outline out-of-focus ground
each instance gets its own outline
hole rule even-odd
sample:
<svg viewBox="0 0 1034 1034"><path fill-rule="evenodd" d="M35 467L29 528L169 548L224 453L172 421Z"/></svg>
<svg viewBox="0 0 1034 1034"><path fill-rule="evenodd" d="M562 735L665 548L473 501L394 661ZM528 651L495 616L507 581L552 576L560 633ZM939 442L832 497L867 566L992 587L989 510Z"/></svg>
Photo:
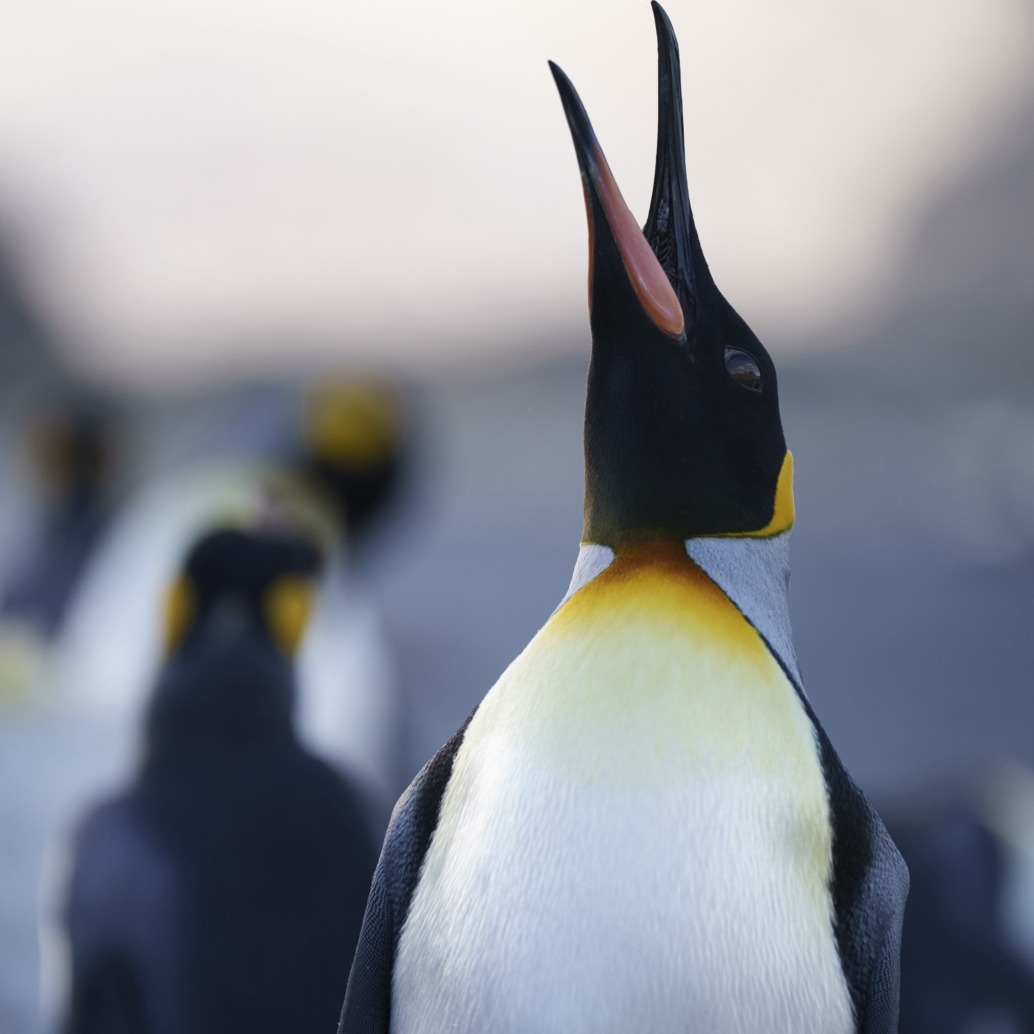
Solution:
<svg viewBox="0 0 1034 1034"><path fill-rule="evenodd" d="M957 783L1005 756L1034 766L1034 678L1029 657L1034 641L1034 233L1034 142L1030 103L996 148L921 204L871 318L830 327L823 341L774 340L751 312L742 312L769 347L779 370L784 426L796 460L798 521L793 546L792 613L805 686L826 729L856 779L880 805L897 811L941 784ZM554 359L485 368L455 365L414 381L410 480L399 509L374 539L358 572L384 620L404 705L404 736L394 789L399 791L424 760L447 738L549 614L564 593L577 550L581 500L581 421L588 343L558 340ZM104 716L71 709L44 693L30 701L0 703L0 1033L33 1034L39 1029L36 930L42 854L87 799L125 775L136 747L124 723L114 735ZM191 447L235 411L252 441L277 408L280 386L243 385L197 394L123 400L132 462L140 469ZM46 378L32 356L8 361L0 423L7 439L32 404L22 387ZM26 504L6 440L0 458L0 544L18 549L12 529Z"/></svg>

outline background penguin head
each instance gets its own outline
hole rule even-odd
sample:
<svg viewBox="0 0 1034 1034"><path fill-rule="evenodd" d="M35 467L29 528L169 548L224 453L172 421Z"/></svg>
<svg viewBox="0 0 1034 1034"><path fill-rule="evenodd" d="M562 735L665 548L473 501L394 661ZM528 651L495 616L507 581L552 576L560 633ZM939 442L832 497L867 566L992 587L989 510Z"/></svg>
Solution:
<svg viewBox="0 0 1034 1034"><path fill-rule="evenodd" d="M293 658L305 630L320 563L319 551L308 540L283 532L264 532L223 529L205 535L190 550L181 572L167 592L164 617L166 660L152 699L147 726L151 741L208 733L235 738L273 732L290 733L294 691Z"/></svg>
<svg viewBox="0 0 1034 1034"><path fill-rule="evenodd" d="M685 539L709 534L766 535L786 530L793 522L792 467L781 428L774 366L763 346L715 286L702 252L690 208L686 178L678 45L665 12L654 2L659 54L658 142L652 203L646 227L641 231L622 198L577 93L563 71L551 64L574 142L585 193L590 242L589 301L593 343L588 382L585 427L586 484L584 541L616 546L657 537Z"/></svg>
<svg viewBox="0 0 1034 1034"><path fill-rule="evenodd" d="M303 419L304 468L331 497L349 540L353 543L364 534L376 516L381 513L397 488L404 459L407 431L404 405L400 394L384 381L351 379L325 385L312 392L307 401Z"/></svg>
<svg viewBox="0 0 1034 1034"><path fill-rule="evenodd" d="M78 403L56 409L42 417L31 430L30 450L33 464L42 490L51 502L61 504L91 499L100 494L110 474L114 437L111 417L99 404L92 407Z"/></svg>

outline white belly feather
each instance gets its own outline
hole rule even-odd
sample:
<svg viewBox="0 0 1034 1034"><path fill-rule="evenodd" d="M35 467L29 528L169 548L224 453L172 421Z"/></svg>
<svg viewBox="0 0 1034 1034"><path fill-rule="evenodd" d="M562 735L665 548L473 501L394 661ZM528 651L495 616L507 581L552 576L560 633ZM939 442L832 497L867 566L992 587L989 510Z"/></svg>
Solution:
<svg viewBox="0 0 1034 1034"><path fill-rule="evenodd" d="M790 684L754 632L698 568L640 562L612 567L570 599L498 680L467 729L399 945L393 977L393 1032L700 1032L704 1034L846 1034L854 1030L850 1000L836 952L828 887L831 849L827 802L812 728Z"/></svg>

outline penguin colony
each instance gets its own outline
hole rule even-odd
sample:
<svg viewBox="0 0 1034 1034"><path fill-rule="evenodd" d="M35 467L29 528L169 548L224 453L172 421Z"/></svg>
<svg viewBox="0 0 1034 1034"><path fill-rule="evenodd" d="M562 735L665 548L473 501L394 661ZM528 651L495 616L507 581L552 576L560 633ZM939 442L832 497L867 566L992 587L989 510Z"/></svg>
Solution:
<svg viewBox="0 0 1034 1034"><path fill-rule="evenodd" d="M711 1034L889 1034L897 1029L900 936L908 873L883 824L844 769L802 690L788 619L788 537L794 518L791 457L783 440L772 359L712 281L694 225L686 180L678 46L671 25L655 2L659 57L658 143L653 194L646 228L640 231L619 192L583 107L567 76L551 64L578 158L589 222L591 352L585 416L584 538L567 597L456 734L421 771L396 806L377 867L341 1018L341 1034L448 1032L707 1032Z"/></svg>
<svg viewBox="0 0 1034 1034"><path fill-rule="evenodd" d="M313 1032L331 1029L338 1018L344 981L355 946L376 853L359 798L339 774L300 746L291 723L295 692L293 657L305 625L310 587L318 566L317 551L305 541L286 534L220 530L197 542L168 596L166 627L167 660L160 674L147 713L143 764L130 789L90 813L75 838L64 916L70 964L61 1028L64 1034L119 1034L123 1032L198 1034Z"/></svg>

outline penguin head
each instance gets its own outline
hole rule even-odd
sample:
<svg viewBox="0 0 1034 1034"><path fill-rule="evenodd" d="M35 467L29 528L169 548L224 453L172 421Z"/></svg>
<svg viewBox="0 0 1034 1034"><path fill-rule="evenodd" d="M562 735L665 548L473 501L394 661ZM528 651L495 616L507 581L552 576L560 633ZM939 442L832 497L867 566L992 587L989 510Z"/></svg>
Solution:
<svg viewBox="0 0 1034 1034"><path fill-rule="evenodd" d="M101 495L110 478L115 430L109 408L99 401L79 401L59 405L40 419L31 430L29 445L32 462L42 491L52 503L77 505L94 501Z"/></svg>
<svg viewBox="0 0 1034 1034"><path fill-rule="evenodd" d="M204 732L236 737L262 732L290 730L294 695L293 658L305 629L320 563L319 551L306 540L290 534L222 529L204 535L190 550L179 574L166 595L164 621L166 661L158 680L147 721L152 743Z"/></svg>
<svg viewBox="0 0 1034 1034"><path fill-rule="evenodd" d="M313 585L320 563L317 549L306 540L283 533L255 533L223 528L205 535L190 549L181 572L168 591L165 604L165 649L170 659L202 647L248 639L272 649L289 659L300 645L311 605Z"/></svg>
<svg viewBox="0 0 1034 1034"><path fill-rule="evenodd" d="M658 136L653 195L646 227L641 231L622 198L581 101L567 76L551 63L578 158L589 224L589 295L592 344L585 417L586 480L584 541L614 547L657 538L687 539L707 535L771 535L788 529L793 523L792 460L786 448L779 413L775 368L764 346L715 286L703 254L690 207L686 175L678 44L666 13L654 2L659 57Z"/></svg>
<svg viewBox="0 0 1034 1034"><path fill-rule="evenodd" d="M385 381L353 378L324 384L309 394L303 418L303 467L328 494L335 505L345 531L353 544L363 537L397 491L405 460L407 441L407 420L402 393Z"/></svg>

